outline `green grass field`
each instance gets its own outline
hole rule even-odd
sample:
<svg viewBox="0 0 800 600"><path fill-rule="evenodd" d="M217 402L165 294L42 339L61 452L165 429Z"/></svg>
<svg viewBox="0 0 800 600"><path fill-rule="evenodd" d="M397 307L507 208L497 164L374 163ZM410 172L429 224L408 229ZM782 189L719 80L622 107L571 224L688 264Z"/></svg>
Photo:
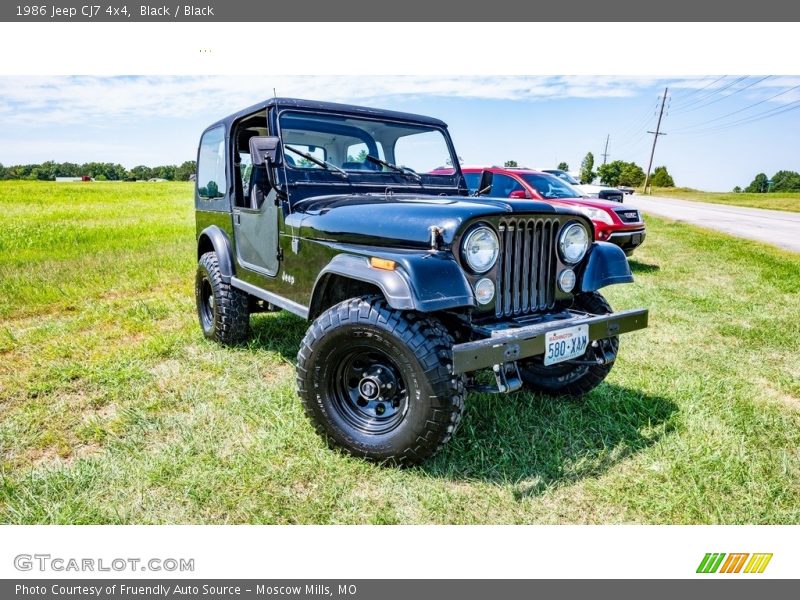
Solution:
<svg viewBox="0 0 800 600"><path fill-rule="evenodd" d="M800 192L762 193L705 192L688 188L652 188L652 195L688 200L737 206L796 212L800 212ZM636 192L641 194L641 189Z"/></svg>
<svg viewBox="0 0 800 600"><path fill-rule="evenodd" d="M15 523L800 523L800 255L655 218L648 219L649 236L632 263L637 283L605 290L615 308L650 307L651 328L623 338L621 355L607 382L581 401L561 401L523 393L511 396L469 395L462 428L443 452L422 467L404 470L378 467L329 450L306 421L295 393L293 362L306 323L286 313L253 316L254 339L241 348L223 348L203 340L196 321L193 297L194 247L191 189L187 184L62 184L0 182L0 205L6 222L0 244L0 522Z"/></svg>

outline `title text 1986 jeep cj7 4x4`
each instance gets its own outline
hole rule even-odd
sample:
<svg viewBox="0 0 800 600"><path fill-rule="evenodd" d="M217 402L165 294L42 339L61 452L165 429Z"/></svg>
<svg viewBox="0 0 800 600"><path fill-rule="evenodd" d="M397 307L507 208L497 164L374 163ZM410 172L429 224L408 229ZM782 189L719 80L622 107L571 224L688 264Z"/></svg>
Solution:
<svg viewBox="0 0 800 600"><path fill-rule="evenodd" d="M646 309L614 313L597 290L607 285L633 281L625 255L616 245L593 242L592 222L578 212L538 202L469 196L446 125L437 119L397 112L310 101L276 98L234 114L207 128L199 145L196 195L197 257L196 297L200 322L206 338L233 344L247 337L250 312L283 309L312 321L297 357L297 385L305 410L319 432L332 443L356 455L397 464L416 464L431 455L449 439L460 422L467 389L504 392L526 389L566 395L585 395L607 376L617 355L619 334L647 327ZM432 172L444 164L456 165L451 173ZM491 375L482 386L475 375L484 370Z"/></svg>

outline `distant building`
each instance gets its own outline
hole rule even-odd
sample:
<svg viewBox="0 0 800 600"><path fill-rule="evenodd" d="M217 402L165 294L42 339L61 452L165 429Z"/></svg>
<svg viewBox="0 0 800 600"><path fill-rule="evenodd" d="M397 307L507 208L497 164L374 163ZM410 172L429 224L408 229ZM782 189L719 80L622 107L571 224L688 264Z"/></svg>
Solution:
<svg viewBox="0 0 800 600"><path fill-rule="evenodd" d="M82 176L70 177L56 177L55 182L65 183L66 182L85 182L94 181L94 179L87 175Z"/></svg>

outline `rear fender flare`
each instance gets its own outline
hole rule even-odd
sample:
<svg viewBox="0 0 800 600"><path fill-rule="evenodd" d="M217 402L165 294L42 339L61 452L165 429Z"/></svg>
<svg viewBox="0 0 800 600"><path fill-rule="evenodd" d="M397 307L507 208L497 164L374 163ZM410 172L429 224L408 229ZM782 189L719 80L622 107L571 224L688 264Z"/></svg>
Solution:
<svg viewBox="0 0 800 600"><path fill-rule="evenodd" d="M197 248L197 258L199 259L202 254L213 250L217 256L220 271L222 278L225 283L230 283L231 277L235 274L232 257L231 245L228 235L215 224L204 229L198 237Z"/></svg>

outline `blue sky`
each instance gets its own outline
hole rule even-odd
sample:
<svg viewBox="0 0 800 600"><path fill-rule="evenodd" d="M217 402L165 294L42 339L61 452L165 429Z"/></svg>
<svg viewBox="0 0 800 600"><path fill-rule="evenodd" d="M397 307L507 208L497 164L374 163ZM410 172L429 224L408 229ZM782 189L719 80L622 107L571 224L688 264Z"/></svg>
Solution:
<svg viewBox="0 0 800 600"><path fill-rule="evenodd" d="M575 171L588 150L600 162L606 135L610 133L609 158L634 161L646 168L652 136L645 133L655 127L658 97L669 86L668 107L654 165L667 165L678 185L721 191L748 184L756 173L788 169L800 171L800 109L800 76L708 76L704 77L524 76L433 77L429 76L171 77L0 77L0 164L52 161L115 161L127 166L178 163L194 157L197 140L203 128L220 117L272 95L274 86L279 95L349 102L433 115L447 121L460 156L469 164L497 164L510 159L531 167L553 167L563 159Z"/></svg>

